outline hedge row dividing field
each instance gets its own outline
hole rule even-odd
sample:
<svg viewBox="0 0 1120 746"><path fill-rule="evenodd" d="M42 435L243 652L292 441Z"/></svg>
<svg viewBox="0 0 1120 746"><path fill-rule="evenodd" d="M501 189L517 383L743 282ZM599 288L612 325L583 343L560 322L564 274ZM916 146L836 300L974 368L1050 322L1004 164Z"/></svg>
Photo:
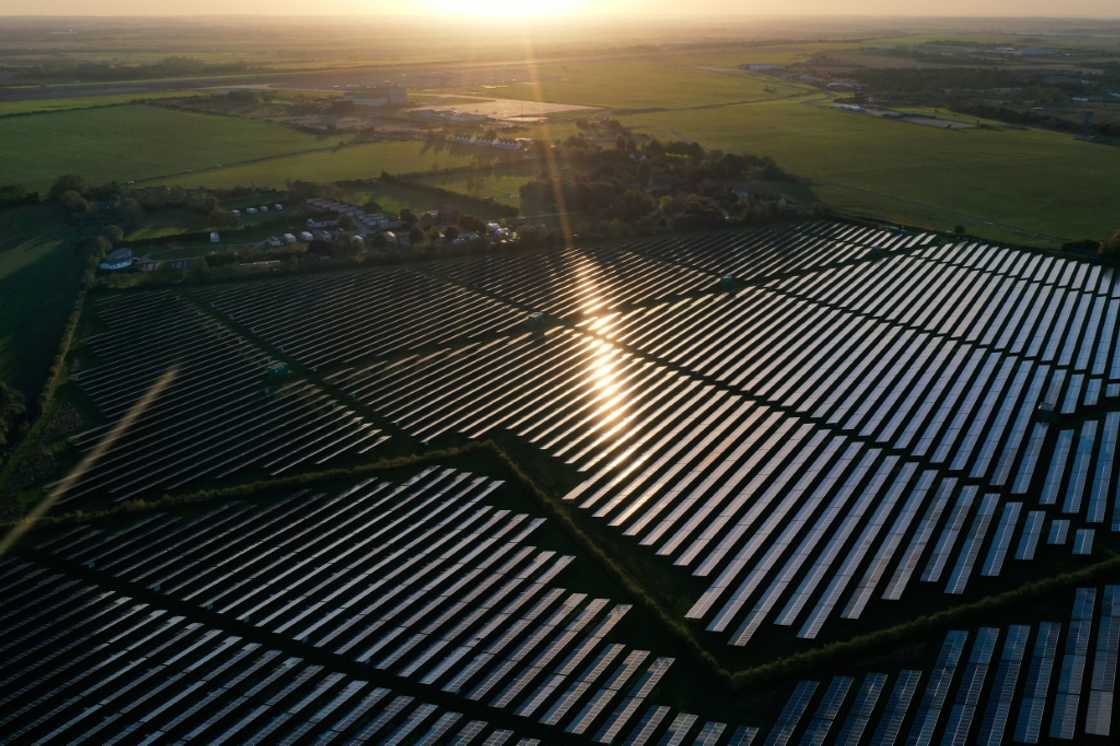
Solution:
<svg viewBox="0 0 1120 746"><path fill-rule="evenodd" d="M308 742L313 735L326 740L397 742L434 742L459 722L435 705L392 704L390 693L373 685L395 678L459 699L473 714L486 706L558 734L607 742L630 735L633 743L652 743L666 727L722 734L729 726L676 717L671 708L654 702L674 659L627 646L615 630L631 607L557 586L557 579L576 558L527 543L544 520L494 507L492 497L503 483L450 469L431 468L402 483L370 479L333 496L300 494L263 506L233 503L192 519L162 515L113 532L81 528L37 547L64 565L89 567L106 586L150 589L153 598L145 604L20 562L6 562L5 608L22 608L2 622L9 645L18 644L80 589L78 607L58 623L77 623L79 634L89 635L82 661L59 661L64 669L86 670L64 688L0 702L0 725L19 719L25 732L64 742L80 736L104 739L114 734L158 740L207 737ZM8 662L32 679L56 662L27 651ZM228 634L243 625L253 637L283 641L279 651ZM315 664L291 655L302 647L314 652ZM749 741L758 730L743 727L740 738ZM349 671L369 671L373 683Z"/></svg>

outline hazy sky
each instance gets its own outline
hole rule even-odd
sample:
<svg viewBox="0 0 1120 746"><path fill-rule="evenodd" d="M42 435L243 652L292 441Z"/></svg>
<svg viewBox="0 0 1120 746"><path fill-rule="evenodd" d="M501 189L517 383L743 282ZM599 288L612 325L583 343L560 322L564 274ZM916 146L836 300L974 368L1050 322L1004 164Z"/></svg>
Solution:
<svg viewBox="0 0 1120 746"><path fill-rule="evenodd" d="M270 14L274 15L368 13L372 14L437 12L461 15L502 16L525 13L525 8L536 8L538 13L557 15L576 13L614 14L699 15L735 14L820 15L847 14L862 15L1082 16L1115 17L1120 15L1120 0L940 0L936 3L916 3L912 0L749 0L692 0L685 4L676 0L477 0L462 2L451 0L269 0L193 0L186 2L163 0L0 0L0 14L43 15L141 15Z"/></svg>

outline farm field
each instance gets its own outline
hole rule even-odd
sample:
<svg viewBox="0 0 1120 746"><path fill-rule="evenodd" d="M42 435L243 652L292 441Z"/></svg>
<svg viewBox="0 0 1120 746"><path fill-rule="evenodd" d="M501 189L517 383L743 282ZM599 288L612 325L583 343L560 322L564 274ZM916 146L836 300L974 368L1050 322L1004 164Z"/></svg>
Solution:
<svg viewBox="0 0 1120 746"><path fill-rule="evenodd" d="M233 162L325 147L338 141L331 138L319 138L273 124L169 110L153 106L140 105L57 112L0 119L0 141L5 142L5 182L20 184L35 190L46 190L57 176L75 172L91 183L148 179Z"/></svg>
<svg viewBox="0 0 1120 746"><path fill-rule="evenodd" d="M315 152L272 158L255 163L232 166L159 180L161 184L189 187L231 188L236 186L283 187L292 180L306 180L328 182L377 178L383 171L395 174L411 173L453 168L469 165L474 162L474 155L466 153L454 153L433 149L420 142L407 141L399 142L390 141L369 143Z"/></svg>
<svg viewBox="0 0 1120 746"><path fill-rule="evenodd" d="M372 201L383 211L398 214L404 209L425 211L446 208L488 219L500 218L505 215L502 211L475 201L468 192L455 188L452 194L444 194L425 188L428 184L451 189L460 182L452 174L445 174L443 180L438 179L438 175L429 176L425 175L410 177L407 182L386 182L378 180L368 183L342 188L342 195L347 202L364 205Z"/></svg>
<svg viewBox="0 0 1120 746"><path fill-rule="evenodd" d="M492 173L480 172L471 172L444 174L436 174L418 177L416 182L437 187L481 199L492 199L496 202L514 207L520 207L520 187L533 177L526 174L497 171Z"/></svg>
<svg viewBox="0 0 1120 746"><path fill-rule="evenodd" d="M73 247L74 235L60 211L48 205L9 209L0 213L0 313L0 379L14 385L30 400L37 396L56 352L60 335L74 304L82 271L81 262Z"/></svg>
<svg viewBox="0 0 1120 746"><path fill-rule="evenodd" d="M45 113L76 109L135 104L167 98L181 98L185 96L202 94L207 91L194 91L145 92L82 96L47 99L0 100L0 118L11 115L26 115L34 113Z"/></svg>
<svg viewBox="0 0 1120 746"><path fill-rule="evenodd" d="M604 107L614 109L685 109L700 106L781 98L805 92L806 88L765 77L737 71L711 71L698 66L682 66L673 56L657 59L624 59L607 62L548 63L530 67L530 73L538 78L504 85L491 85L469 91L474 94L557 103Z"/></svg>
<svg viewBox="0 0 1120 746"><path fill-rule="evenodd" d="M105 525L80 521L34 536L34 550L3 560L4 638L17 646L53 620L76 588L84 616L58 635L87 655L71 663L40 661L32 645L9 662L36 696L0 696L0 720L28 738L128 735L196 739L223 732L245 737L431 740L462 730L553 742L652 743L679 738L714 743L1036 742L1045 738L1103 745L1113 736L1120 586L1072 576L1032 598L1014 596L1057 577L1112 563L1120 525L1120 274L1099 264L942 234L848 221L818 220L536 252L492 252L423 262L154 290L101 293L91 300L74 383L102 420L69 440L84 455L155 388L138 419L62 491L63 511L233 484L262 490L178 510L123 512ZM401 453L436 454L429 462L373 461ZM950 615L930 630L905 628L938 612ZM127 698L130 685L165 696ZM135 661L110 685L119 659Z"/></svg>

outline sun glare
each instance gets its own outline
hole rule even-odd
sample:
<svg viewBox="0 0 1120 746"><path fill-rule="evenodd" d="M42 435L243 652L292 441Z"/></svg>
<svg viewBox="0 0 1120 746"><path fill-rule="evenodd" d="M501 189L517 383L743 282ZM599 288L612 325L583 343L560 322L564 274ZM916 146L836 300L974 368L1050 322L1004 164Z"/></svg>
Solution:
<svg viewBox="0 0 1120 746"><path fill-rule="evenodd" d="M480 17L495 19L511 19L556 17L572 15L580 8L583 0L430 0L437 11L463 18Z"/></svg>

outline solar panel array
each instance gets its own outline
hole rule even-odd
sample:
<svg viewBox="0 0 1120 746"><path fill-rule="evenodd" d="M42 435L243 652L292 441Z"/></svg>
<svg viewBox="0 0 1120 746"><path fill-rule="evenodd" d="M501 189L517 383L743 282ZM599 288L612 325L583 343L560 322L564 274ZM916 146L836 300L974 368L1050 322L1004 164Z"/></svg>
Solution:
<svg viewBox="0 0 1120 746"><path fill-rule="evenodd" d="M884 228L877 228L827 221L813 221L794 225L781 224L751 231L712 232L701 235L667 236L634 240L625 247L644 255L747 282L756 282L785 275L837 266L870 258L877 252L909 249L929 245L938 239L935 234L923 233L912 234Z"/></svg>
<svg viewBox="0 0 1120 746"><path fill-rule="evenodd" d="M636 303L648 302L713 288L717 278L711 274L662 261L628 250L567 249L563 251L546 253L492 253L460 259L445 260L431 265L431 272L450 281L502 300L514 306L559 318L577 317Z"/></svg>
<svg viewBox="0 0 1120 746"><path fill-rule="evenodd" d="M1078 742L1090 736L1115 739L1113 717L1120 630L1120 586L1077 588L1069 623L1047 621L1034 624L949 631L930 669L904 669L896 674L866 673L857 678L836 675L826 687L816 681L798 682L767 736L765 743L833 743L845 746L860 744L976 744Z"/></svg>
<svg viewBox="0 0 1120 746"><path fill-rule="evenodd" d="M513 729L496 726L385 686L367 676L202 623L176 611L36 564L9 558L0 561L4 669L0 683L0 731L10 743L151 743L155 742L254 743L266 740L272 743L512 743L529 746L539 740L518 737Z"/></svg>
<svg viewBox="0 0 1120 746"><path fill-rule="evenodd" d="M407 269L384 268L368 270L324 273L300 277L208 286L192 291L193 295L267 342L285 356L308 367L381 356L458 339L476 337L509 330L525 320L526 314L485 296Z"/></svg>
<svg viewBox="0 0 1120 746"><path fill-rule="evenodd" d="M114 531L83 527L45 541L37 548L56 564L94 574L99 582L83 592L101 603L115 593L143 593L148 603L133 613L160 628L172 617L183 633L160 649L182 661L258 641L324 668L323 693L343 688L357 671L391 691L403 683L504 714L502 718L607 743L638 736L650 725L651 699L675 659L617 642L616 629L631 607L558 586L558 577L575 559L527 543L544 520L493 505L502 483L451 469L431 468L401 483L370 479L334 496L299 494L262 505L231 503L197 516L155 515ZM129 697L125 688L108 704L82 697L81 677L57 694L43 694L43 711L57 725L56 705L86 714L72 726L92 738L95 704L121 722L161 731L160 738L186 733L186 719L164 728L160 717L179 699L205 698L208 711L221 712L221 700L204 696L213 684L181 679L171 661L138 661L141 670L167 672L166 687L178 696L146 704ZM26 616L49 597L64 605L80 581L38 571L29 574L24 594L12 598L9 622L33 635ZM128 636L105 638L106 675L119 669L134 640L147 640L147 627ZM271 710L281 699L275 696L253 709L247 732L259 740L281 726ZM432 704L415 713L414 730L445 715ZM315 676L299 664L285 664L284 676L297 676L299 687ZM727 724L697 720L695 728L723 732ZM408 699L386 719L400 719L413 702ZM45 646L67 638L63 624L58 637L47 635ZM47 585L34 584L40 575L51 578ZM12 715L32 727L26 713ZM114 599L108 606L132 608ZM228 630L245 639L229 641ZM191 738L206 738L205 727Z"/></svg>
<svg viewBox="0 0 1120 746"><path fill-rule="evenodd" d="M815 639L833 619L859 619L873 597L896 601L917 583L939 584L947 594L964 594L981 578L999 577L1007 563L1033 561L1041 546L1064 546L1073 554L1090 555L1096 526L1120 524L1116 447L1120 413L1102 408L1120 394L1116 277L1102 266L1003 248L846 224L817 223L749 232L633 242L627 250L758 283L733 294L715 291L641 302L599 304L600 312L562 310L572 323L340 369L327 379L423 442L454 434L480 438L504 429L582 471L584 479L566 498L710 584L687 615L740 646L748 643L767 622ZM520 275L514 291L505 277L451 273L454 278L533 310L551 311L551 294L537 298Z"/></svg>
<svg viewBox="0 0 1120 746"><path fill-rule="evenodd" d="M304 380L293 380L268 390L264 378L276 360L172 292L108 296L97 301L92 310L105 329L84 339L93 363L71 376L106 419L106 424L84 431L71 439L92 463L65 487L63 502L96 494L119 500L156 495L201 480L215 480L246 472L278 475L300 466L328 464L336 460L366 454L388 439L374 424Z"/></svg>

